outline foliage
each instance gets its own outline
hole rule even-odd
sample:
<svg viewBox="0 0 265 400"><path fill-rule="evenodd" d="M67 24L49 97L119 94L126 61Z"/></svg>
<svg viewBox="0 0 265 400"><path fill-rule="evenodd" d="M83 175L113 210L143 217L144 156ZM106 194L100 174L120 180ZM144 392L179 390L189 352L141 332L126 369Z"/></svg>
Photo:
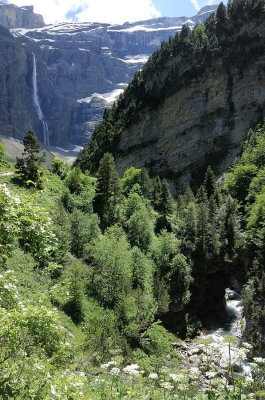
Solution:
<svg viewBox="0 0 265 400"><path fill-rule="evenodd" d="M24 150L23 154L24 158L17 158L17 162L15 166L19 175L21 179L24 184L32 185L41 188L42 186L41 181L41 177L40 164L42 160L41 157L36 156L40 150L40 145L36 136L33 131L28 131L25 135L23 140Z"/></svg>
<svg viewBox="0 0 265 400"><path fill-rule="evenodd" d="M51 163L51 170L55 175L56 173L59 177L64 178L66 174L67 166L67 164L62 160L58 158L54 158Z"/></svg>
<svg viewBox="0 0 265 400"><path fill-rule="evenodd" d="M110 153L105 153L101 161L97 174L97 181L96 194L94 206L96 211L101 219L101 223L104 228L109 226L113 224L116 220L117 216L117 206L119 202L120 191L118 173L116 170L113 157Z"/></svg>
<svg viewBox="0 0 265 400"><path fill-rule="evenodd" d="M1 141L0 143L0 164L3 163L4 160L6 156L6 150L4 145Z"/></svg>
<svg viewBox="0 0 265 400"><path fill-rule="evenodd" d="M117 308L119 305L123 297L127 294L130 287L130 282L132 273L130 256L129 245L124 234L120 228L116 226L113 226L106 231L105 234L95 241L88 247L88 251L92 266L91 276L89 284L89 291L99 302L102 305L109 308Z"/></svg>

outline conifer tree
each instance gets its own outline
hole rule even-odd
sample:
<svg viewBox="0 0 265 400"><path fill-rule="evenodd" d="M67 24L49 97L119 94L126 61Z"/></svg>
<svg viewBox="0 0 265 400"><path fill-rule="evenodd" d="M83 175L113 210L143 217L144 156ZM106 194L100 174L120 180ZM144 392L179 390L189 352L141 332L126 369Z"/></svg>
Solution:
<svg viewBox="0 0 265 400"><path fill-rule="evenodd" d="M216 13L216 17L217 25L216 23L217 34L220 34L223 30L223 26L226 19L226 8L222 1L218 7Z"/></svg>
<svg viewBox="0 0 265 400"><path fill-rule="evenodd" d="M208 204L205 202L200 202L197 206L197 231L196 250L199 257L204 260L206 257L207 259L208 251L209 228L209 215Z"/></svg>
<svg viewBox="0 0 265 400"><path fill-rule="evenodd" d="M82 322L84 318L84 287L83 280L81 274L81 269L79 265L75 263L70 279L70 283L69 298L67 302L64 307L64 311L69 315L76 324L78 324Z"/></svg>
<svg viewBox="0 0 265 400"><path fill-rule="evenodd" d="M33 131L28 131L25 135L23 140L24 150L23 154L24 158L17 158L17 161L15 167L18 171L18 173L21 177L24 183L28 183L37 184L38 187L41 183L39 169L42 158L37 156L37 154L40 150L40 145L38 139Z"/></svg>
<svg viewBox="0 0 265 400"><path fill-rule="evenodd" d="M204 184L205 190L208 198L208 200L213 193L214 195L215 187L215 176L213 171L209 165L208 167L205 175Z"/></svg>
<svg viewBox="0 0 265 400"><path fill-rule="evenodd" d="M153 198L152 197L152 181L148 174L147 170L144 168L142 168L141 171L140 176L140 180L139 184L140 184L141 195L146 198L149 199Z"/></svg>
<svg viewBox="0 0 265 400"><path fill-rule="evenodd" d="M160 177L155 177L154 181L153 190L153 203L155 210L159 213L159 217L157 223L156 229L158 232L165 228L170 230L170 226L167 220L167 216L168 216L173 212L174 208L174 200L169 187L168 182L164 179L161 181Z"/></svg>
<svg viewBox="0 0 265 400"><path fill-rule="evenodd" d="M205 186L203 185L201 185L198 190L196 195L196 199L198 203L206 203L207 201L207 194L205 188Z"/></svg>
<svg viewBox="0 0 265 400"><path fill-rule="evenodd" d="M96 195L94 205L95 210L101 218L101 224L103 228L105 228L111 225L115 222L117 215L117 207L120 200L120 195L119 178L118 173L116 169L113 156L109 153L105 153L102 159L101 159L99 168L97 174L97 182Z"/></svg>

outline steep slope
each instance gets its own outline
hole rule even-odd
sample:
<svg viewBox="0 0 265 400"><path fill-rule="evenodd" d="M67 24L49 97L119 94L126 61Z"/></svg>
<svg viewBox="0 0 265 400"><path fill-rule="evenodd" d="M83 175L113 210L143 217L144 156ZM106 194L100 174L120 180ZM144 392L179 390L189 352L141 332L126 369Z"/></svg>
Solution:
<svg viewBox="0 0 265 400"><path fill-rule="evenodd" d="M85 168L95 168L103 152L110 151L114 153L118 169L122 172L130 166L141 167L145 166L153 173L157 173L170 179L181 187L191 181L195 182L208 164L213 164L217 172L225 170L237 154L251 124L263 118L263 111L265 103L265 50L264 41L265 35L264 10L263 3L254 1L243 7L242 3L233 2L228 14L220 7L217 19L210 18L205 27L199 26L192 32L185 28L151 57L144 67L142 72L136 76L118 103L105 117L103 124L96 129L92 141L79 156L78 163Z"/></svg>
<svg viewBox="0 0 265 400"><path fill-rule="evenodd" d="M102 120L104 109L110 106L132 78L135 71L141 68L153 51L157 49L162 41L167 39L182 27L185 22L192 28L198 22L206 18L216 7L212 6L204 9L194 17L166 18L138 22L133 24L115 25L96 23L63 23L56 26L51 25L36 29L25 28L13 29L12 33L16 40L28 50L31 60L27 68L31 75L33 71L33 52L36 60L36 68L39 103L43 117L48 126L48 142L65 147L72 143L77 144L84 144L97 124ZM42 123L36 118L34 127L42 141L44 136ZM24 131L14 133L15 137L20 138L24 135ZM10 114L16 113L11 102ZM0 135L6 135L5 130L1 130ZM12 98L17 95L14 91Z"/></svg>
<svg viewBox="0 0 265 400"><path fill-rule="evenodd" d="M36 64L31 49L25 47L14 38L6 28L0 26L0 86L1 90L0 95L0 132L1 136L18 138L22 138L28 129L33 129L37 132L40 139L44 142L43 129L43 123L40 118L38 107L36 104L36 97L39 87L39 78L38 73L34 74L35 66L38 71L38 61ZM47 74L47 69L43 68L41 76L41 82L49 94L49 98L46 101L49 107L53 107L54 116L64 110L66 113L65 121L67 121L67 106L64 100L59 98ZM53 123L54 129L60 130L64 134L63 130L54 117ZM42 102L38 98L39 106L42 106ZM56 131L54 137L56 141Z"/></svg>
<svg viewBox="0 0 265 400"><path fill-rule="evenodd" d="M45 26L44 20L42 16L33 12L33 6L29 6L19 7L13 4L6 4L0 1L0 25L1 25L7 28L39 28Z"/></svg>

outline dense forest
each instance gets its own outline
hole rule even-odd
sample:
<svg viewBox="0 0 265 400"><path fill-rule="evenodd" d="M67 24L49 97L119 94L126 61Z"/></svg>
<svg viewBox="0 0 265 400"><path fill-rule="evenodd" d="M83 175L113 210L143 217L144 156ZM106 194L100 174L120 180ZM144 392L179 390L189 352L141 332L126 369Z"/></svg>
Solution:
<svg viewBox="0 0 265 400"><path fill-rule="evenodd" d="M178 54L180 58L175 84L184 84L221 53L227 54L227 62L242 63L251 55L229 50L229 34L251 19L264 19L264 0L236 0L228 2L227 8L221 3L216 13L207 20L205 26L198 26L192 32L186 27L151 57L142 71L138 73L116 105L105 113L104 121L96 128L92 140L80 154L73 168L56 158L52 162L50 171L41 168L42 159L38 157L40 146L34 132L28 131L24 138L24 155L13 165L5 161L5 148L0 145L0 399L33 400L61 399L66 400L134 399L139 400L237 400L265 398L265 274L265 126L262 122L249 131L248 139L242 145L241 153L229 170L217 179L213 171L214 164L208 166L195 190L189 187L176 197L172 195L168 181L158 176L151 176L147 170L130 167L120 177L115 165L115 147L120 133L130 118L136 118L140 107L155 107L169 93L172 83L149 92L144 85L170 65L170 58ZM240 292L243 314L240 321L242 336L236 338L227 334L219 347L207 335L217 315L225 316L225 290L229 286ZM217 365L216 352L227 352L226 362ZM197 60L196 68L191 67L190 56ZM248 372L242 367L248 360Z"/></svg>
<svg viewBox="0 0 265 400"><path fill-rule="evenodd" d="M70 169L60 160L54 159L51 172L40 170L37 157L38 143L33 133L29 131L25 137L26 158L22 164L18 159L15 176L2 177L1 196L1 309L0 334L1 340L0 391L2 399L45 399L52 398L75 399L126 398L137 399L170 398L189 399L243 399L251 393L258 399L264 388L264 361L259 356L253 364L254 378L229 378L220 386L217 375L204 394L198 377L195 381L184 372L178 354L172 345L187 336L191 338L205 329L215 308L222 307L218 303L224 295L224 289L232 277L242 285L242 296L247 324L244 336L252 346L250 357L264 353L264 300L265 296L264 273L264 218L265 214L264 173L265 126L258 126L249 136L241 155L227 175L217 182L211 168L207 169L204 180L196 193L189 188L175 200L171 194L167 182L157 177L151 179L145 170L130 168L119 178L112 155L107 153L103 156L95 178L76 167ZM195 374L211 374L210 361L206 369ZM30 179L29 171L38 179L37 183ZM24 164L28 165L26 176Z"/></svg>

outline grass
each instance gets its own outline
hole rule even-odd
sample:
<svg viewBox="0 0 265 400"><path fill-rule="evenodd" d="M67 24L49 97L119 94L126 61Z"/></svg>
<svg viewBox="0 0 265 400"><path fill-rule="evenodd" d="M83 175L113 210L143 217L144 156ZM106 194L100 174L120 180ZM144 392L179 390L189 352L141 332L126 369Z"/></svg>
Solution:
<svg viewBox="0 0 265 400"><path fill-rule="evenodd" d="M5 183L13 196L17 196L23 198L27 198L32 197L34 204L42 208L45 208L50 214L54 215L56 213L57 205L60 199L64 189L64 184L59 177L47 170L43 170L43 177L44 189L40 190L22 185L19 181L16 174L8 176L0 176L0 185ZM14 171L14 168L13 168L3 172L7 172Z"/></svg>
<svg viewBox="0 0 265 400"><path fill-rule="evenodd" d="M2 162L4 163L0 163L0 173L3 173L14 172L14 166L13 164L6 161Z"/></svg>

